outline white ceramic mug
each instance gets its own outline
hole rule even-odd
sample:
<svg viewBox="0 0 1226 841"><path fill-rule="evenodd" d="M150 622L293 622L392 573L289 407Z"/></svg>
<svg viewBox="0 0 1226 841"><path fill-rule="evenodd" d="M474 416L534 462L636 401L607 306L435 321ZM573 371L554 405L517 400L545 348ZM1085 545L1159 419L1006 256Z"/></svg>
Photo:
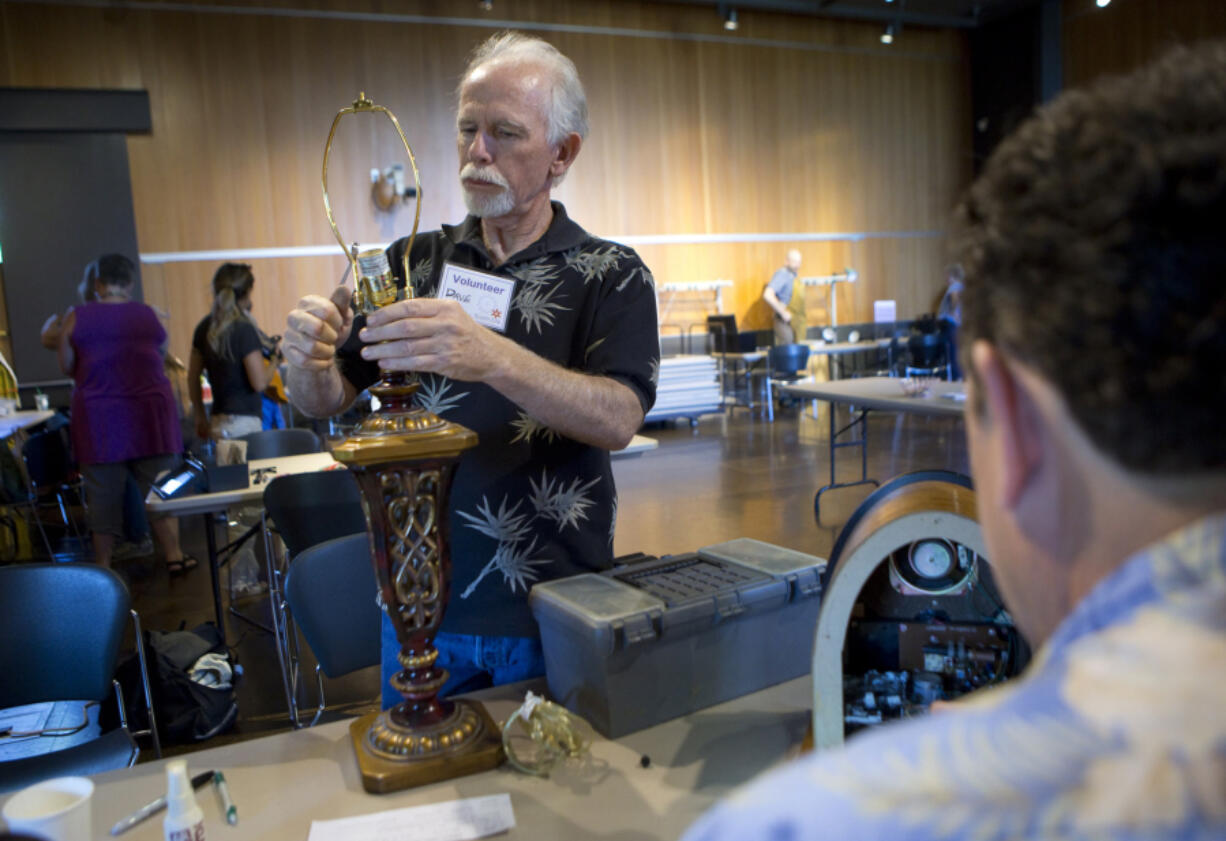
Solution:
<svg viewBox="0 0 1226 841"><path fill-rule="evenodd" d="M94 788L93 781L84 777L62 777L41 782L20 791L3 806L2 815L10 831L27 833L55 841L90 841L92 824L91 801Z"/></svg>

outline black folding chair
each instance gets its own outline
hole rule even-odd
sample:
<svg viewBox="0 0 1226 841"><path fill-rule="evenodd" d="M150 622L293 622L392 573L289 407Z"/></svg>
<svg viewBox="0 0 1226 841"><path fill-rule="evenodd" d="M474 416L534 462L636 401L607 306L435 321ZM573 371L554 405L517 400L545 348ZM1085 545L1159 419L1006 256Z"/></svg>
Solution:
<svg viewBox="0 0 1226 841"><path fill-rule="evenodd" d="M140 751L134 737L150 731L158 757L161 753L143 645L137 647L150 730L135 734L129 732L122 691L114 677L119 649L128 619L134 623L136 641L142 638L138 614L130 608L130 596L121 578L112 570L89 564L41 563L0 567L0 693L0 708L64 701L84 701L81 730L88 728L89 710L104 701L113 688L118 704L120 726L95 738L47 753L0 762L0 791L14 789L57 776L88 774L134 765ZM44 735L63 738L75 735L76 726L61 728L75 733Z"/></svg>
<svg viewBox="0 0 1226 841"><path fill-rule="evenodd" d="M264 490L264 507L283 548L278 546L271 531L266 532L266 550L275 644L279 659L291 722L297 727L303 726L299 714L300 659L294 620L285 598L284 578L295 557L310 547L341 536L367 532L367 523L356 481L347 470L326 470L312 473L293 474L273 479ZM277 563L278 557L287 557L286 562Z"/></svg>
<svg viewBox="0 0 1226 841"><path fill-rule="evenodd" d="M774 421L774 387L797 382L806 378L810 349L807 344L788 344L769 347L768 354L767 398L768 419Z"/></svg>

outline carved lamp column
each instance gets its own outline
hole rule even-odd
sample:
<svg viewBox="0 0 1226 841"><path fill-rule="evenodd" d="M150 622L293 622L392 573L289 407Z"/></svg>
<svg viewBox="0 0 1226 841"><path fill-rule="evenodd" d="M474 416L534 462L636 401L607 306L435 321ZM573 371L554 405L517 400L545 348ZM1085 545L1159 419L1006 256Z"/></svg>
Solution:
<svg viewBox="0 0 1226 841"><path fill-rule="evenodd" d="M436 665L437 651L432 644L448 600L451 573L447 511L450 484L461 453L477 444L476 433L410 405L418 383L380 384L370 389L384 405L332 454L354 473L360 488L370 530L373 557L382 600L402 647L398 659L403 669L390 682L406 699L388 711L368 714L349 726L366 790L386 792L489 769L504 761L499 729L479 702L436 698L449 673Z"/></svg>
<svg viewBox="0 0 1226 841"><path fill-rule="evenodd" d="M477 445L477 434L414 405L413 398L419 387L415 373L390 373L369 390L382 404L346 441L332 451L335 458L352 471L359 485L370 533L372 555L382 604L393 624L401 649L398 659L403 670L390 680L405 699L390 710L368 714L351 723L350 730L365 790L378 794L494 768L504 760L499 729L479 702L437 698L449 674L436 664L438 653L432 642L442 620L449 596L451 572L447 511L451 481L462 452ZM381 249L359 253L356 245L348 250L332 216L327 189L328 157L338 121L347 113L382 112L391 120L405 145L417 184L418 217L421 199L420 180L412 152L395 116L362 96L335 116L325 150L323 174L324 205L333 231L351 263L355 281L354 309L365 314L405 296L395 286L387 261ZM407 256L417 229L417 216L405 255L404 278L408 278Z"/></svg>

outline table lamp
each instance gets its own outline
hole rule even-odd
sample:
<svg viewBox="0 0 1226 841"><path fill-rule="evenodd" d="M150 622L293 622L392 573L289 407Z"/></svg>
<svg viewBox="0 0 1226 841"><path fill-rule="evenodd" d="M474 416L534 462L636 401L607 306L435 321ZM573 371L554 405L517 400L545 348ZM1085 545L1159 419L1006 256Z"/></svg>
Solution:
<svg viewBox="0 0 1226 841"><path fill-rule="evenodd" d="M438 699L437 695L449 674L435 663L439 654L433 644L448 602L451 576L447 510L451 481L462 452L477 445L477 434L463 426L449 422L414 404L419 382L412 372L388 372L369 390L381 404L332 454L356 476L367 519L380 602L394 627L401 649L398 659L402 669L389 682L405 699L391 709L357 718L349 727L365 790L375 793L389 792L490 769L504 761L499 729L479 701ZM363 94L334 118L325 149L322 179L324 205L332 230L350 262L354 280L353 308L364 315L411 294L408 259L417 230L421 206L420 178L414 156L396 117L388 109L374 104ZM359 250L356 244L347 248L332 214L327 185L329 155L338 123L345 114L383 114L392 122L407 152L417 187L415 220L404 255L405 290L398 289L383 249Z"/></svg>

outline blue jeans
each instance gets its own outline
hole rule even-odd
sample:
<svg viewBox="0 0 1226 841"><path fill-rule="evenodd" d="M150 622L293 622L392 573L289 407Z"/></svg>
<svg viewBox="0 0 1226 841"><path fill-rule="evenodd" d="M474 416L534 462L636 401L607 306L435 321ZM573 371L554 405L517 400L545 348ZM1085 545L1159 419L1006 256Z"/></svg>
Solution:
<svg viewBox="0 0 1226 841"><path fill-rule="evenodd" d="M481 636L439 632L433 641L439 653L437 665L448 670L449 678L440 691L440 697L463 693L540 676L545 673L545 664L540 639L535 637ZM401 670L397 657L400 647L390 620L385 613L382 618L382 709L387 709L402 700L402 696L389 685L388 680Z"/></svg>

